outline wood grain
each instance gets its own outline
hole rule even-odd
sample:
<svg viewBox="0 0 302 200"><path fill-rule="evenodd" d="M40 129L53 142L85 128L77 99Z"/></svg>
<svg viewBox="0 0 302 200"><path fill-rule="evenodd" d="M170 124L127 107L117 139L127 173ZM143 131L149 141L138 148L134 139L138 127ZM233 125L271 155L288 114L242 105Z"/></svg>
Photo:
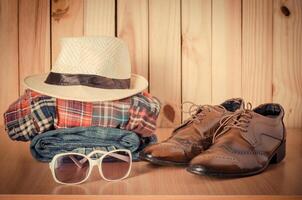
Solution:
<svg viewBox="0 0 302 200"><path fill-rule="evenodd" d="M94 169L89 180L81 185L71 186L56 184L53 179L47 163L38 162L33 159L29 151L29 144L24 142L14 142L9 139L5 132L1 128L0 135L0 150L5 153L0 158L0 164L2 168L0 175L1 180L0 185L0 194L21 194L33 195L44 194L43 199L52 198L64 198L52 195L76 195L75 199L89 198L90 195L101 195L99 196L92 196L96 199L106 199L110 197L114 199L155 198L159 196L172 199L172 195L175 199L179 194L183 199L198 198L225 198L229 195L242 195L235 198L247 199L245 198L256 199L260 197L256 195L266 195L271 198L286 198L281 196L273 196L276 195L302 195L302 180L300 175L301 171L302 159L301 155L302 149L302 129L289 129L287 140L287 154L285 160L276 165L271 165L264 173L254 176L242 178L224 179L220 179L204 176L199 176L188 173L183 167L164 167L154 166L145 162L135 162L132 169L130 177L122 181L116 182L108 182L100 178L98 169ZM157 131L160 141L166 139L171 133L172 129L158 129Z"/></svg>
<svg viewBox="0 0 302 200"><path fill-rule="evenodd" d="M26 76L35 74L39 74L50 71L50 5L50 0L39 1L41 0L20 0L19 3L19 59L20 81L20 92L22 93L24 90L23 81Z"/></svg>
<svg viewBox="0 0 302 200"><path fill-rule="evenodd" d="M194 0L73 0L0 0L0 62L0 85L0 113L4 112L9 104L17 98L19 93L23 92L23 78L28 75L48 71L51 62L55 62L57 56L60 51L60 38L87 35L116 35L127 42L130 52L133 72L140 74L149 79L150 86L149 91L162 101L162 112L159 119L158 126L174 126L180 123L181 119L180 104L184 101L192 101L198 104L218 104L228 98L241 96L256 106L261 103L274 101L283 105L286 113L285 119L287 127L302 127L302 38L302 6L300 0ZM2 115L0 115L0 124L3 124Z"/></svg>
<svg viewBox="0 0 302 200"><path fill-rule="evenodd" d="M296 195L297 196L291 195L274 196L268 195L256 195L252 196L244 195L191 195L158 195L154 196L148 195L150 196L138 195L122 195L118 196L110 195L104 195L100 196L92 195L4 195L0 195L0 199L7 200L5 199L16 200L39 200L43 198L45 200L51 200L55 198L57 200L114 200L130 200L128 199L135 200L163 200L161 199L170 200L226 200L301 200L302 196Z"/></svg>
<svg viewBox="0 0 302 200"><path fill-rule="evenodd" d="M118 37L123 39L127 44L130 52L132 69L132 73L136 73L144 76L147 80L149 79L148 60L148 0L133 0L127 1L123 0L119 0L118 2L117 17L118 15L117 24L117 29L118 27L117 33Z"/></svg>
<svg viewBox="0 0 302 200"><path fill-rule="evenodd" d="M273 60L273 84L274 86L273 101L282 104L285 110L285 122L288 127L301 127L302 123L302 52L302 1L298 0L287 0L289 1L279 0L274 2L274 21ZM280 10L284 5L283 12Z"/></svg>
<svg viewBox="0 0 302 200"><path fill-rule="evenodd" d="M180 123L181 119L181 116L179 108L181 103L181 48L180 23L180 0L168 0L164 1L158 0L149 0L149 44L150 88L150 92L161 100L162 104L162 112L160 115L158 125L165 127L170 127Z"/></svg>
<svg viewBox="0 0 302 200"><path fill-rule="evenodd" d="M182 102L191 101L197 104L211 104L211 95L212 81L211 70L212 72L211 63L211 0L190 0L182 2L182 92ZM182 119L186 119L189 115L184 114ZM184 107L185 111L188 108Z"/></svg>
<svg viewBox="0 0 302 200"><path fill-rule="evenodd" d="M240 97L241 95L241 0L213 0L212 3L212 104L219 104L229 98Z"/></svg>
<svg viewBox="0 0 302 200"><path fill-rule="evenodd" d="M7 109L9 105L12 101L16 100L19 94L19 83L18 60L18 0L1 0L0 3L0 52L0 114L0 124L3 125L3 114Z"/></svg>
<svg viewBox="0 0 302 200"><path fill-rule="evenodd" d="M114 36L115 34L115 0L85 0L84 3L84 35L93 36L98 36L102 35L107 36Z"/></svg>
<svg viewBox="0 0 302 200"><path fill-rule="evenodd" d="M272 75L273 71L272 60L273 48L272 50L273 32L273 4L271 0L261 1L263 0L256 0L252 1L243 1L242 31L242 94L245 100L251 102L255 106L272 101Z"/></svg>
<svg viewBox="0 0 302 200"><path fill-rule="evenodd" d="M52 63L54 63L60 51L60 39L63 37L82 36L84 27L83 22L83 11L84 9L83 0L52 0L51 9L51 31L52 31L51 35L52 39Z"/></svg>

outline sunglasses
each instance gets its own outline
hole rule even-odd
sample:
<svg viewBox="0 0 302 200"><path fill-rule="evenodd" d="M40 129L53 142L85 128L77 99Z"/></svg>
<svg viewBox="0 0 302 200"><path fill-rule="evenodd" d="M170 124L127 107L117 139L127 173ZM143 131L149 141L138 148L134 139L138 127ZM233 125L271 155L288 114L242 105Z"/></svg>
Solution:
<svg viewBox="0 0 302 200"><path fill-rule="evenodd" d="M88 179L94 166L97 165L99 169L100 174L102 178L108 181L116 181L121 180L129 176L132 165L132 155L130 151L122 149L117 149L109 152L98 150L93 151L87 155L76 153L71 152L58 154L54 156L52 160L49 164L54 179L57 183L66 184L78 184L82 183ZM98 155L101 154L101 156Z"/></svg>

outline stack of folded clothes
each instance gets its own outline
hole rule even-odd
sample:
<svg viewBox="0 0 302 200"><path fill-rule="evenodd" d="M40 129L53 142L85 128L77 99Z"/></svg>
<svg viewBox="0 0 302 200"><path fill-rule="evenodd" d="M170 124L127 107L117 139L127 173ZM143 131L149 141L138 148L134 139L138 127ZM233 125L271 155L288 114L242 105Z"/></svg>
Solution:
<svg viewBox="0 0 302 200"><path fill-rule="evenodd" d="M73 151L84 153L88 153L96 149L111 150L119 148L128 149L133 153L133 159L138 161L138 153L145 147L158 141L154 133L156 128L156 121L160 111L160 103L156 98L145 92L140 93L121 100L101 102L83 102L71 100L64 100L43 95L28 89L23 96L9 106L8 110L4 114L6 130L9 136L12 140L25 141L32 141L30 146L32 154L37 160L44 161L50 161L54 155L64 152Z"/></svg>
<svg viewBox="0 0 302 200"><path fill-rule="evenodd" d="M49 74L33 75L25 78L24 83L27 88L24 95L10 105L4 115L6 130L11 140L24 141L31 141L30 148L32 154L38 161L49 161L58 153L73 151L86 154L97 149L109 151L116 149L127 149L131 151L134 160L138 160L138 153L147 146L157 141L155 133L156 121L160 111L160 102L144 90L148 87L148 81L143 77L136 74L131 74L130 56L126 45L122 40L112 37L76 37L72 38L63 38L61 42L62 46L61 51Z"/></svg>

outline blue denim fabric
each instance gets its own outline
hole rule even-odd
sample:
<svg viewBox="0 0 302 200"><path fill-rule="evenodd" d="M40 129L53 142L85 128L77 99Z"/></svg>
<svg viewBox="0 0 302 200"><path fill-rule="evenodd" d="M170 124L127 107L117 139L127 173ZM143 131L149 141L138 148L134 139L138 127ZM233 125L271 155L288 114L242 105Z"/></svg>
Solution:
<svg viewBox="0 0 302 200"><path fill-rule="evenodd" d="M30 146L30 150L34 158L40 161L45 162L49 162L56 154L60 153L73 151L78 152L83 152L88 153L95 149L102 149L108 151L115 149L126 149L131 150L134 162L139 160L139 152L143 149L150 144L157 142L157 138L155 135L148 137L143 138L139 136L135 133L130 131L113 128L91 127L76 127L74 128L62 129L58 129L46 132L37 136L32 139Z"/></svg>

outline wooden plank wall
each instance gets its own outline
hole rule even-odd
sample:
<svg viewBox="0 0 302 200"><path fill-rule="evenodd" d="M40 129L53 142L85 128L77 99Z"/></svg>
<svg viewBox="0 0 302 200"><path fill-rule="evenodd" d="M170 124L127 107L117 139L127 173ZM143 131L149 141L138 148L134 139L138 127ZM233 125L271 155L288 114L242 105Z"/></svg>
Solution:
<svg viewBox="0 0 302 200"><path fill-rule="evenodd" d="M175 126L188 116L181 113L180 107L182 102L190 101L200 104L217 104L228 98L241 96L255 106L267 102L278 102L284 106L286 113L285 119L287 127L302 127L302 0L138 0L0 0L0 110L2 114L9 104L23 93L22 79L28 75L47 72L55 61L60 51L60 38L68 36L94 36L98 35L115 36L123 39L128 45L131 58L133 72L142 75L150 81L148 90L162 101L163 107L158 126Z"/></svg>
<svg viewBox="0 0 302 200"><path fill-rule="evenodd" d="M211 13L211 0L189 0L182 2L182 102L189 102L187 101L195 102L199 104L207 104L212 102L212 36ZM184 118L189 117L184 112ZM183 109L188 109L185 104Z"/></svg>
<svg viewBox="0 0 302 200"><path fill-rule="evenodd" d="M212 0L212 103L218 104L224 101L225 99L240 96L242 95L241 88L241 23L241 0Z"/></svg>
<svg viewBox="0 0 302 200"><path fill-rule="evenodd" d="M19 80L18 65L19 61L18 56L18 0L1 0L0 3L0 88L0 113L1 111L0 120L0 124L3 124L3 117L2 113L6 110L8 105L18 97L19 93Z"/></svg>
<svg viewBox="0 0 302 200"><path fill-rule="evenodd" d="M286 1L284 0L274 1L273 15L274 19L273 28L274 37L273 38L273 100L282 104L287 112L285 118L287 126L292 127L301 127L302 121L302 0L296 0ZM283 7L283 13L279 9Z"/></svg>
<svg viewBox="0 0 302 200"><path fill-rule="evenodd" d="M149 35L150 33L149 42L149 67L150 77L149 81L150 85L150 92L154 95L158 97L163 104L162 113L159 119L159 126L171 126L179 124L181 120L181 114L178 108L181 103L181 59L180 55L181 51L181 38L180 32L181 28L180 19L180 0L149 0Z"/></svg>
<svg viewBox="0 0 302 200"><path fill-rule="evenodd" d="M19 70L20 80L22 80L27 76L32 74L36 74L48 72L50 69L50 15L50 1L30 0L20 0L19 3L19 62ZM20 92L22 95L24 88L22 81L20 81Z"/></svg>
<svg viewBox="0 0 302 200"><path fill-rule="evenodd" d="M242 81L242 94L245 99L249 99L256 105L266 102L271 102L273 97L272 94L272 75L273 68L272 63L273 45L272 41L273 37L273 17L272 12L273 0L267 0L265 1L259 0L253 1L243 1L242 10L243 8L242 39Z"/></svg>

